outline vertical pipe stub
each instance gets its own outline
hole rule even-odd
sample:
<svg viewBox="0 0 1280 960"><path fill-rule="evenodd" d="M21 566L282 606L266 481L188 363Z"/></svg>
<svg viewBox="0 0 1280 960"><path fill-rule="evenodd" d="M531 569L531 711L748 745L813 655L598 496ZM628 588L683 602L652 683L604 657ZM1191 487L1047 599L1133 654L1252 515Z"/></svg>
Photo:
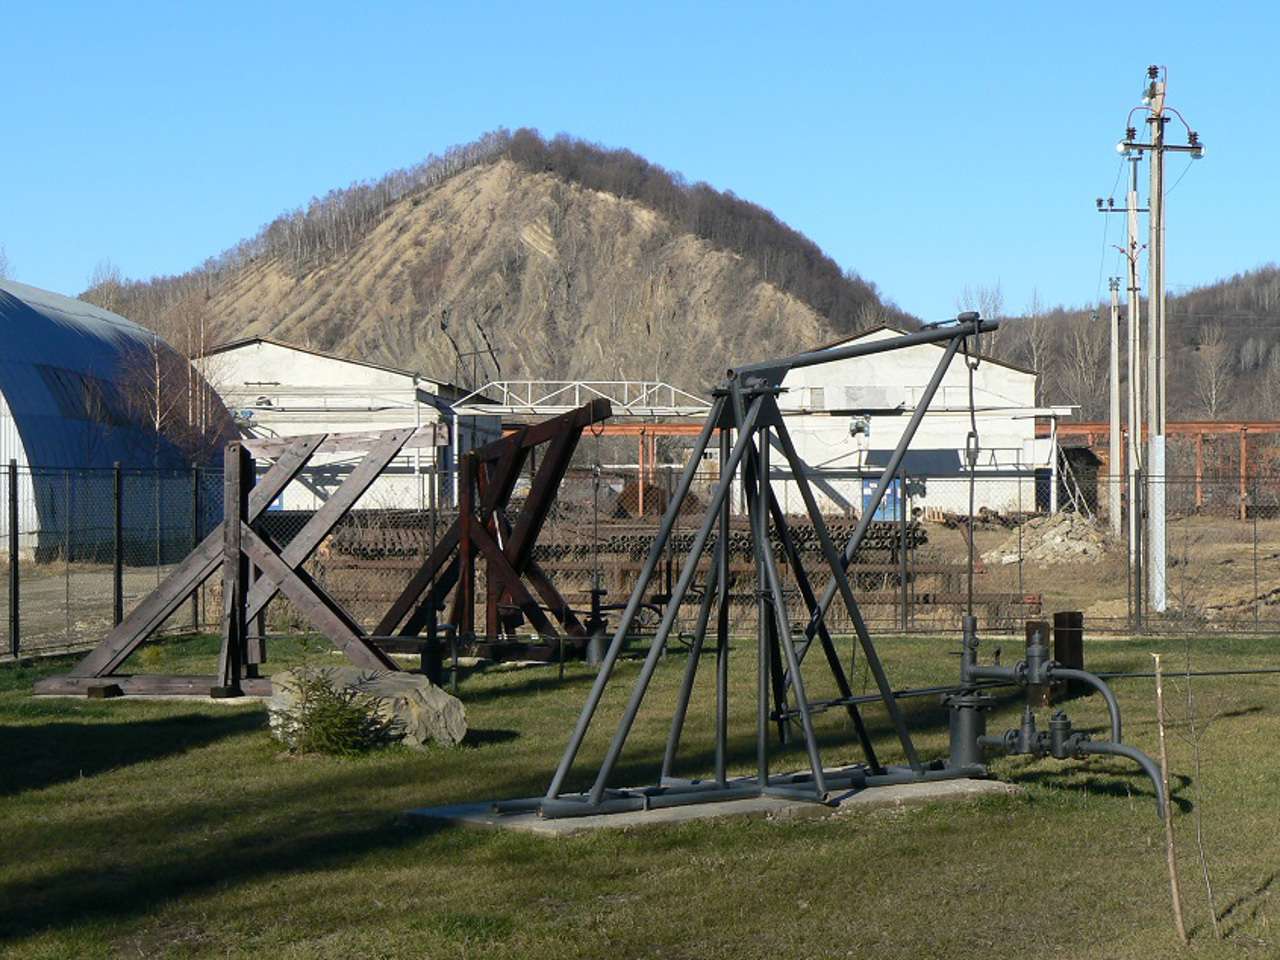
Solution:
<svg viewBox="0 0 1280 960"><path fill-rule="evenodd" d="M985 753L978 740L986 735L986 712L994 707L995 697L970 689L958 694L943 696L942 701L949 711L950 748L947 767L982 766L985 770ZM961 683L970 683L970 672L976 666L979 641L977 635L977 617L970 614L962 616Z"/></svg>
<svg viewBox="0 0 1280 960"><path fill-rule="evenodd" d="M944 696L942 701L949 711L950 748L946 766L954 768L972 766L985 767L985 753L978 740L986 735L986 713L995 706L995 698L989 695L971 691L966 693Z"/></svg>
<svg viewBox="0 0 1280 960"><path fill-rule="evenodd" d="M1068 759L1072 754L1072 746L1068 744L1068 740L1071 735L1072 723L1065 711L1059 709L1051 717L1049 727L1049 742L1051 755L1058 759Z"/></svg>

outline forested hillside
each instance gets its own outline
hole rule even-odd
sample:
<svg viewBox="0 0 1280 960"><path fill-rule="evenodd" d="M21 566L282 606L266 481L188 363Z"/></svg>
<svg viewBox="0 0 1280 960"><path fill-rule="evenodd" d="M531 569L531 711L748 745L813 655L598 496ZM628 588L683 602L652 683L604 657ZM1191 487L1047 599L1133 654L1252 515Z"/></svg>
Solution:
<svg viewBox="0 0 1280 960"><path fill-rule="evenodd" d="M458 380L596 378L661 379L695 391L719 381L727 365L802 350L883 321L912 326L913 320L880 300L872 285L842 270L812 243L759 207L703 184L691 184L627 151L608 150L563 136L547 141L533 131L498 131L411 168L336 191L273 220L256 235L183 276L132 282L106 270L84 296L158 330L192 355L216 343L246 335L262 335Z"/></svg>
<svg viewBox="0 0 1280 960"><path fill-rule="evenodd" d="M918 322L882 300L873 284L841 269L814 244L760 207L701 183L692 184L626 150L610 150L563 135L547 140L532 130L498 130L423 163L329 193L271 221L256 234L183 276L129 281L107 268L83 296L153 328L191 356L228 339L258 334L473 384L495 379L661 379L695 391L716 383L730 364L788 354L885 322L910 329ZM1168 298L1170 337L1169 414L1176 419L1280 418L1280 268L1268 266ZM999 357L1040 372L1040 401L1077 405L1086 420L1106 417L1108 310L1047 307L1034 301L1019 311L1007 309L999 290L979 287L961 292L956 306L1006 321L989 345Z"/></svg>
<svg viewBox="0 0 1280 960"><path fill-rule="evenodd" d="M1166 296L1169 339L1168 398L1170 418L1179 420L1280 419L1280 268L1270 264L1217 283ZM1034 306L1007 321L998 336L997 351L1002 357L1040 371L1042 401L1079 405L1083 419L1100 420L1107 418L1109 304L1096 310L1044 309ZM1005 313L997 292L979 291L972 302L987 306L987 315ZM1146 336L1147 301L1140 302L1142 336ZM1127 302L1121 297L1122 343Z"/></svg>

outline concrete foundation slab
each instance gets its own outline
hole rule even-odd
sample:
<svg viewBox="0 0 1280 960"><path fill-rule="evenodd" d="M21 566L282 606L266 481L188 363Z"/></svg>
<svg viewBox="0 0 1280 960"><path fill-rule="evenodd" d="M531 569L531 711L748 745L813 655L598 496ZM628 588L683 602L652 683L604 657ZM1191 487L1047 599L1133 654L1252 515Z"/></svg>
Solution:
<svg viewBox="0 0 1280 960"><path fill-rule="evenodd" d="M962 800L985 796L1018 795L1022 790L1014 785L992 780L956 779L867 788L838 795L830 805L782 798L766 797L716 801L640 811L543 820L535 811L498 814L488 802L408 810L405 816L461 825L516 830L554 836L601 829L627 829L728 816L749 816L778 819L794 819L836 816L861 811L914 806L944 800Z"/></svg>

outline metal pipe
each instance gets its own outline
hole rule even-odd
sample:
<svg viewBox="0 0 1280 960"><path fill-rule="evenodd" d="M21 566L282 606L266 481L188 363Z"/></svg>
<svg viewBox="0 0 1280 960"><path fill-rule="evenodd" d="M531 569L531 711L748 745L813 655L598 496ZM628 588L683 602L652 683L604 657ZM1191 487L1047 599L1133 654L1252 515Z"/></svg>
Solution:
<svg viewBox="0 0 1280 960"><path fill-rule="evenodd" d="M707 516L698 532L632 694L607 751L591 793L592 800L599 800L636 716L684 596L695 574L698 563L716 519L716 511L727 495L728 486L723 475L708 508ZM661 551L678 517L679 505L683 503L714 425L709 418L701 443L691 458L681 482L681 488L669 507L659 535L654 544L642 578L638 580L627 610L634 615L661 556ZM746 415L729 464L730 477L747 450L761 405L758 397ZM625 634L620 627L606 658L610 673ZM591 693L599 686L601 692L609 674L602 669ZM580 722L583 736L590 717L585 710ZM582 738L575 729L575 754ZM563 777L559 769L555 779L562 784ZM565 774L569 769L561 762Z"/></svg>
<svg viewBox="0 0 1280 960"><path fill-rule="evenodd" d="M529 798L497 803L493 808L498 812L519 812L537 809L542 818L551 819L609 813L658 809L736 799L766 796L815 802L812 773L807 772L769 777L770 783L762 788L755 779L738 778L723 786L712 781L683 781L635 791L616 791L594 803L586 793L554 798ZM828 789L857 790L866 788L989 776L987 768L979 763L960 766L917 771L901 766L887 768L882 774L869 773L862 768L827 771L824 776Z"/></svg>
<svg viewBox="0 0 1280 960"><path fill-rule="evenodd" d="M1142 751L1123 743L1081 740L1075 744L1075 751L1079 756L1095 754L1120 756L1128 758L1139 764L1145 774L1151 779L1156 793L1157 811L1162 820L1167 814L1167 800L1165 796L1159 769L1151 758Z"/></svg>
<svg viewBox="0 0 1280 960"><path fill-rule="evenodd" d="M717 590L720 567L720 552L715 550L712 555L706 589L700 605L698 618L692 643L686 661L682 684L673 715L660 775L661 780L668 778L674 765L701 656L712 603Z"/></svg>
<svg viewBox="0 0 1280 960"><path fill-rule="evenodd" d="M1022 685L1025 680L1025 662L1021 661L1012 665L997 665L963 664L965 676L961 678L966 681L971 680L989 680L1011 685Z"/></svg>
<svg viewBox="0 0 1280 960"><path fill-rule="evenodd" d="M720 560L721 575L717 585L718 594L716 664L715 745L715 768L716 782L723 786L727 783L728 748L729 634L730 504L727 498L719 510L719 528L716 552ZM729 430L720 430L720 463L726 463L730 457L731 439Z"/></svg>
<svg viewBox="0 0 1280 960"><path fill-rule="evenodd" d="M8 576L9 598L9 643L10 655L16 659L20 653L20 591L19 580L20 574L19 551L18 469L16 459L10 459L8 465L8 539L9 551Z"/></svg>
<svg viewBox="0 0 1280 960"><path fill-rule="evenodd" d="M768 740L769 694L771 674L768 615L766 609L766 575L760 552L769 548L765 489L762 483L756 482L755 497L750 501L754 507L751 514L753 549L756 571L758 656L757 662L757 779L762 790L769 784L769 745ZM740 385L734 384L734 401L740 411L742 403ZM767 448L767 429L764 440L756 452L759 457ZM744 488L750 485L750 476L744 467ZM785 738L787 727L786 722L780 722L780 733Z"/></svg>
<svg viewBox="0 0 1280 960"><path fill-rule="evenodd" d="M1120 709L1114 693L1107 684L1095 675L1086 671L1061 667L1050 663L1046 671L1048 679L1075 680L1091 686L1101 693L1106 703L1110 715L1111 729L1110 739L1117 744L1122 743Z"/></svg>
<svg viewBox="0 0 1280 960"><path fill-rule="evenodd" d="M764 564L768 588L772 596L772 604L778 638L786 659L786 666L795 696L814 780L814 788L820 800L826 793L822 765L800 667L800 663L792 640L790 623L784 606L781 579L768 537L769 521L769 504L771 493L769 474L769 447L767 427L760 442L760 469L758 479L760 490L760 527L764 537L763 543L758 545L760 558Z"/></svg>
<svg viewBox="0 0 1280 960"><path fill-rule="evenodd" d="M770 510L798 588L807 607L811 612L817 603L817 599L790 531L786 517L775 493L771 489L769 498ZM840 660L835 644L825 623L819 623L817 637L821 645L841 697L852 697L852 690ZM855 704L849 702L845 706L869 766L878 772L882 769L862 717ZM824 543L824 551L836 556L820 518L814 528ZM795 463L787 452L787 444L779 444L795 471ZM804 649L802 644L796 643L797 657L803 661ZM780 441L787 440L784 426L777 427Z"/></svg>
<svg viewBox="0 0 1280 960"><path fill-rule="evenodd" d="M719 787L713 785L708 789L667 790L653 793L638 793L601 799L593 802L588 796L571 796L542 799L537 808L539 815L545 819L555 819L621 812L634 812L725 800L755 798L762 794L756 785Z"/></svg>
<svg viewBox="0 0 1280 960"><path fill-rule="evenodd" d="M123 489L121 461L115 461L113 465L113 572L112 576L113 612L113 626L119 626L124 617L123 606ZM193 598L197 594L193 590Z"/></svg>
<svg viewBox="0 0 1280 960"><path fill-rule="evenodd" d="M896 475L933 398L940 387L946 372L964 340L963 336L953 335L944 352L912 415L881 476L845 549L843 563L846 568L852 561L893 479ZM838 588L834 583L829 584L819 608L824 615Z"/></svg>
<svg viewBox="0 0 1280 960"><path fill-rule="evenodd" d="M769 375L794 369L857 357L867 356L920 344L935 343L954 338L962 338L983 331L993 331L999 328L999 320L980 320L976 315L967 316L954 324L916 332L888 340L850 344L845 346L801 353L780 360L764 361L738 366L731 369L729 374L744 377L755 374Z"/></svg>
<svg viewBox="0 0 1280 960"><path fill-rule="evenodd" d="M874 648L847 578L843 575L854 556L886 491L889 482L899 469L905 453L965 336L976 331L973 324L967 324L962 334L950 329L947 333L951 338L927 386L866 507L837 567L833 567L831 578L805 632L806 638L812 638L819 624L823 621L837 591L842 593L866 660L884 700L896 733L913 768L922 769L903 716L892 699L888 680Z"/></svg>
<svg viewBox="0 0 1280 960"><path fill-rule="evenodd" d="M679 490L664 519L658 535L650 549L645 565L637 579L637 585L624 611L612 641L604 658L567 746L545 796L550 799L558 795L580 747L625 641L626 636L643 600L643 594L660 558L665 539L669 537L675 525L679 507L692 484L701 457L719 420L724 407L724 401L722 397L715 405L691 454L689 463L681 479ZM724 472L717 490L723 500Z"/></svg>

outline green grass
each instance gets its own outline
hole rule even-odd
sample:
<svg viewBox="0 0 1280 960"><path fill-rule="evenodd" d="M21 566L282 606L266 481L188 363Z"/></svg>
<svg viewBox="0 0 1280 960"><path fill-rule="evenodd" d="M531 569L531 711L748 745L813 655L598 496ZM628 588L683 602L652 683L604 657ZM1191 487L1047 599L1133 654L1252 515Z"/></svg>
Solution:
<svg viewBox="0 0 1280 960"><path fill-rule="evenodd" d="M1025 787L1022 797L803 821L727 820L552 838L407 822L400 811L414 807L543 793L593 676L584 666L570 665L562 682L553 667L473 670L460 688L473 732L465 747L414 752L398 746L358 758L292 757L269 738L261 705L31 698L34 678L67 669L66 661L0 668L0 955L18 957L753 957L948 957L966 952L997 957L1149 957L1175 953L1161 825L1155 816L1150 786L1127 762L1100 758L1072 764L1011 758L995 762L996 773ZM1089 668L1148 670L1152 648L1165 657L1183 889L1195 956L1277 955L1272 888L1280 866L1279 676L1195 679L1205 840L1226 941L1214 941L1194 847L1194 796L1181 641L1103 640L1087 644ZM684 656L675 653L662 665L625 753L618 784L652 782ZM912 639L877 644L895 687L948 682L957 670L949 641ZM1189 643L1196 669L1277 665L1271 640L1215 640ZM753 770L751 652L743 641L736 646L735 769ZM1156 755L1152 681L1117 680L1129 741ZM208 670L217 645L206 639L148 649L148 671ZM946 751L945 715L931 698L907 703L919 747L929 757ZM842 715L820 717L827 762L857 759ZM708 710L699 707L690 717L688 774L706 771ZM1066 704L1078 726L1105 736L1106 710L1093 697ZM592 729L573 785L584 785L612 730ZM602 719L614 718L638 670L624 663L602 708ZM880 708L866 711L884 760L901 761ZM993 732L1017 722L1017 703L1007 699L990 721ZM800 768L804 761L794 752L778 768ZM813 673L813 696L829 694ZM1006 639L1005 663L1017 657Z"/></svg>

